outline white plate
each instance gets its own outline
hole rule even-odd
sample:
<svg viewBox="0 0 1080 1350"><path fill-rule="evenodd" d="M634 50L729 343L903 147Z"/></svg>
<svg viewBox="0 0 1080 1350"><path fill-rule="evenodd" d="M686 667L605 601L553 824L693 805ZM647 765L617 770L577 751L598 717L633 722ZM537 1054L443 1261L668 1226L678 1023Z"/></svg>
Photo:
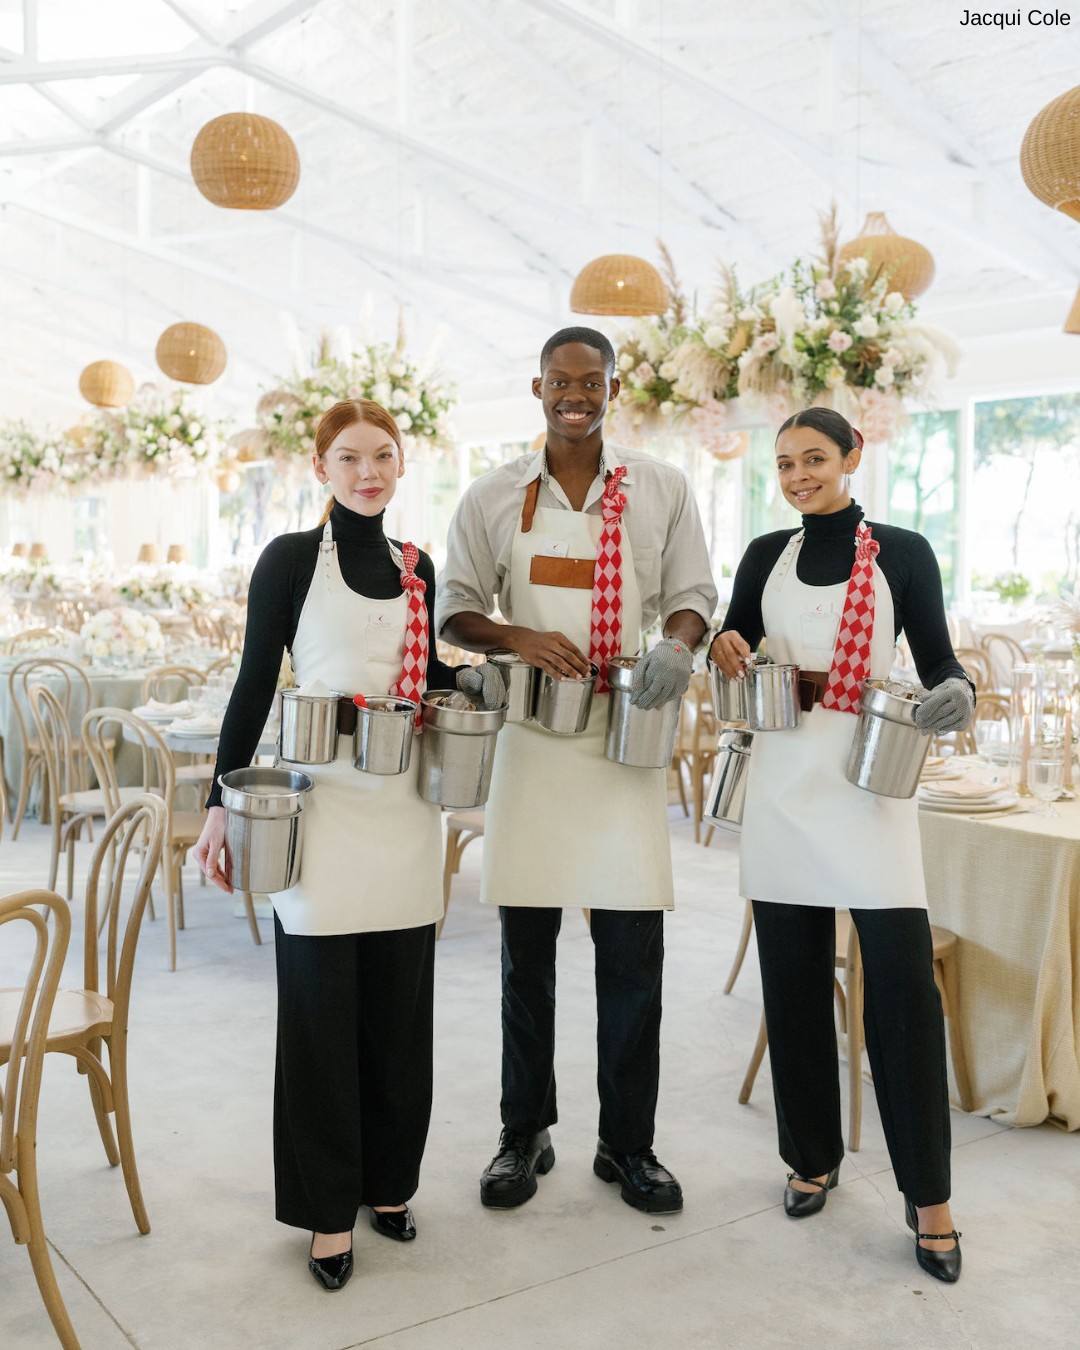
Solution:
<svg viewBox="0 0 1080 1350"><path fill-rule="evenodd" d="M919 809L948 814L978 814L1011 811L1020 804L1017 794L1009 793L993 801L981 803L929 801L924 798L919 799Z"/></svg>
<svg viewBox="0 0 1080 1350"><path fill-rule="evenodd" d="M932 787L927 785L922 785L918 790L920 797L929 800L961 803L970 801L975 803L998 799L1009 790L1005 788L989 786L982 792L961 795L934 791Z"/></svg>
<svg viewBox="0 0 1080 1350"><path fill-rule="evenodd" d="M169 727L165 729L167 735L185 738L204 739L220 736L221 730L221 725L215 727L189 728Z"/></svg>

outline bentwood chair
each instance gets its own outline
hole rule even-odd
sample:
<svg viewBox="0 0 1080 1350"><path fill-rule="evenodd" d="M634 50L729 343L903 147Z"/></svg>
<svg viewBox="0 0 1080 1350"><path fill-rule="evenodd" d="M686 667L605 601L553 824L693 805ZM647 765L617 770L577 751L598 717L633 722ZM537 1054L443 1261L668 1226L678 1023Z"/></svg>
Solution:
<svg viewBox="0 0 1080 1350"><path fill-rule="evenodd" d="M674 756L674 762L681 779L681 771L685 766L690 782L693 804L695 843L700 842L702 820L705 801L705 782L715 760L717 743L720 728L711 705L711 693L707 674L698 673L691 676L689 687L680 709Z"/></svg>
<svg viewBox="0 0 1080 1350"><path fill-rule="evenodd" d="M85 671L74 663L59 657L32 657L17 662L9 672L8 683L12 722L22 741L22 761L13 819L13 839L17 838L27 808L33 783L44 772L43 748L33 730L29 693L30 686L46 680L60 704L69 725L78 721L92 703L91 685ZM86 750L77 734L73 735L71 747L73 761L71 778L73 789L86 788Z"/></svg>
<svg viewBox="0 0 1080 1350"><path fill-rule="evenodd" d="M206 683L207 673L194 667L182 665L165 665L149 671L143 681L141 692L141 704L147 704L152 700L163 703L184 701L192 687L200 687ZM205 756L192 756L188 763L176 763L174 755L176 784L178 788L184 785L192 785L197 791L208 787L213 777L213 759Z"/></svg>
<svg viewBox="0 0 1080 1350"><path fill-rule="evenodd" d="M484 808L472 810L454 811L447 816L447 829L444 860L443 885L444 910L436 928L436 940L440 939L448 910L453 876L459 871L462 855L467 845L475 839L484 837Z"/></svg>
<svg viewBox="0 0 1080 1350"><path fill-rule="evenodd" d="M987 660L990 676L990 688L997 690L1009 689L1012 669L1015 665L1027 663L1029 658L1018 641L1009 634L997 632L986 632L979 637L979 646Z"/></svg>
<svg viewBox="0 0 1080 1350"><path fill-rule="evenodd" d="M955 649L955 656L976 686L976 695L993 690L991 675L990 660L982 650L972 647L960 647Z"/></svg>
<svg viewBox="0 0 1080 1350"><path fill-rule="evenodd" d="M0 899L0 926L25 922L35 943L23 987L8 992L0 1005L0 1128L0 1194L16 1244L27 1246L38 1287L58 1340L66 1350L79 1350L79 1344L56 1281L44 1230L37 1179L37 1123L42 1070L48 1028L70 935L70 907L54 892L32 889Z"/></svg>

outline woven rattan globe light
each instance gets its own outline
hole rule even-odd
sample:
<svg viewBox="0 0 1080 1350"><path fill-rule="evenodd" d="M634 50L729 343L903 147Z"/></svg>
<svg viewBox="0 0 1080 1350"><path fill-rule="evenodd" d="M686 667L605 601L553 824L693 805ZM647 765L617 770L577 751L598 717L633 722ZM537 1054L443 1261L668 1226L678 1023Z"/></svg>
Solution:
<svg viewBox="0 0 1080 1350"><path fill-rule="evenodd" d="M1020 165L1023 178L1030 191L1043 202L1080 221L1080 85L1056 98L1043 108L1031 122L1023 138L1020 155Z"/></svg>
<svg viewBox="0 0 1080 1350"><path fill-rule="evenodd" d="M1080 288L1077 292L1068 315L1065 321L1063 331L1068 334L1080 334Z"/></svg>
<svg viewBox="0 0 1080 1350"><path fill-rule="evenodd" d="M220 377L226 366L227 354L223 341L214 331L202 325L189 322L181 322L168 327L159 337L155 353L158 366L169 378L184 384L210 384Z"/></svg>
<svg viewBox="0 0 1080 1350"><path fill-rule="evenodd" d="M584 266L573 283L569 308L575 313L625 316L664 314L669 306L668 290L657 269L646 261L633 255L616 254L599 256Z"/></svg>
<svg viewBox="0 0 1080 1350"><path fill-rule="evenodd" d="M230 209L265 210L279 207L291 197L299 182L300 162L296 147L288 133L274 120L251 113L230 113L214 118L199 131L192 146L190 161L192 177L200 192L215 205Z"/></svg>
<svg viewBox="0 0 1080 1350"><path fill-rule="evenodd" d="M79 376L79 391L89 403L99 407L123 407L130 401L135 391L134 378L124 365L111 360L100 360L87 365Z"/></svg>
<svg viewBox="0 0 1080 1350"><path fill-rule="evenodd" d="M839 248L838 259L842 261L861 256L866 258L870 266L868 280L871 284L882 274L887 276L890 289L899 291L909 302L927 290L933 280L935 269L933 257L925 247L913 240L895 233L883 212L870 212L867 217L860 234Z"/></svg>

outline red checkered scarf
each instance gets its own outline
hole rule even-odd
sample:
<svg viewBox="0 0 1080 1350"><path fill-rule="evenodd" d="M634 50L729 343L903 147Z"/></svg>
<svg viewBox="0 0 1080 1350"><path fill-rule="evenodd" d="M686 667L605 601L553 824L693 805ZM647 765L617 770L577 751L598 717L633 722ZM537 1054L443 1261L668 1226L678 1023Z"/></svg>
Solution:
<svg viewBox="0 0 1080 1350"><path fill-rule="evenodd" d="M863 521L856 532L855 559L848 586L827 686L821 701L821 707L854 714L859 714L861 701L861 682L869 677L871 644L875 609L873 562L881 546L873 539L870 527Z"/></svg>
<svg viewBox="0 0 1080 1350"><path fill-rule="evenodd" d="M400 578L403 591L408 592L408 607L402 672L397 683L391 686L389 693L393 696L411 699L418 704L417 726L420 718L419 703L426 686L429 647L428 614L425 598L426 584L415 572L420 552L413 543L405 543L402 548L403 569Z"/></svg>
<svg viewBox="0 0 1080 1350"><path fill-rule="evenodd" d="M600 671L595 688L598 693L608 692L607 667L609 661L620 654L622 607L621 515L627 500L619 486L627 471L621 464L613 470L606 482L602 498L603 525L599 541L595 567L591 609L590 660L598 666Z"/></svg>

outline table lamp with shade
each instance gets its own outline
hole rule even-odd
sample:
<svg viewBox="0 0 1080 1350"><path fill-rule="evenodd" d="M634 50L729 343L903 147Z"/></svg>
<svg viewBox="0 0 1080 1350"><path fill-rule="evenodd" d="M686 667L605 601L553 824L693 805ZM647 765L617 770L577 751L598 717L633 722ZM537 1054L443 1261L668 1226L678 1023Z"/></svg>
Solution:
<svg viewBox="0 0 1080 1350"><path fill-rule="evenodd" d="M183 544L173 543L168 546L167 553L167 562L173 564L186 563L189 559L189 555L187 546Z"/></svg>
<svg viewBox="0 0 1080 1350"><path fill-rule="evenodd" d="M138 563L156 565L159 561L159 553L158 546L154 543L144 543L140 545L137 557Z"/></svg>
<svg viewBox="0 0 1080 1350"><path fill-rule="evenodd" d="M30 547L29 554L30 561L39 561L43 562L47 560L47 550L45 544L41 542L33 542Z"/></svg>

